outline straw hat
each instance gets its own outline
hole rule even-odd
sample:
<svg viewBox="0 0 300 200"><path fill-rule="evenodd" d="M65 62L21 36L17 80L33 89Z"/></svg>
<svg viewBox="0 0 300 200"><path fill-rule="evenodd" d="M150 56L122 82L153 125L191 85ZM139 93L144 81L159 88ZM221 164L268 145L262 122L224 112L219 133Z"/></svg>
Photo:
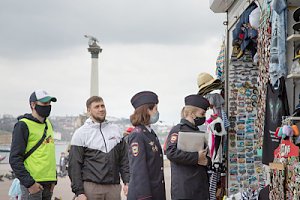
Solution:
<svg viewBox="0 0 300 200"><path fill-rule="evenodd" d="M200 90L205 87L213 83L217 80L219 79L214 79L210 74L203 72L205 73L200 73L198 76L197 81L199 89Z"/></svg>
<svg viewBox="0 0 300 200"><path fill-rule="evenodd" d="M205 95L215 90L222 89L224 88L222 87L224 87L222 82L221 82L218 78L215 82L205 87L204 87L200 90L198 92L199 95Z"/></svg>

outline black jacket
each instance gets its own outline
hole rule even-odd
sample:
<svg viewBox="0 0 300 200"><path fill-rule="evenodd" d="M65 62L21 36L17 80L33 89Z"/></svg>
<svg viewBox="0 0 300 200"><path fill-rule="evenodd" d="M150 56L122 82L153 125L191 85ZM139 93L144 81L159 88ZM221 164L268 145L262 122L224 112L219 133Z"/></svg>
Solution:
<svg viewBox="0 0 300 200"><path fill-rule="evenodd" d="M91 119L87 119L84 125L77 130L72 137L71 148L69 154L69 166L68 170L71 181L72 191L77 195L84 193L83 182L85 181L100 184L120 184L120 174L124 183L129 183L129 176L128 153L126 144L118 127L117 126L106 121L102 123L94 123Z"/></svg>
<svg viewBox="0 0 300 200"><path fill-rule="evenodd" d="M200 132L198 128L188 121L184 119L182 119L180 124L177 125L172 128L169 134L167 141L166 155L171 162L171 196L173 200L178 199L209 200L209 182L207 172L207 168L203 166L198 165L198 152L187 152L177 149L177 140L179 132L199 132L200 135L205 133Z"/></svg>
<svg viewBox="0 0 300 200"><path fill-rule="evenodd" d="M129 136L129 152L130 176L129 188L127 199L130 200L166 200L165 193L164 173L163 168L163 156L161 146L157 137L153 130L150 132L145 126L137 126L132 132Z"/></svg>
<svg viewBox="0 0 300 200"><path fill-rule="evenodd" d="M24 156L28 141L29 131L27 126L25 122L21 121L18 121L15 125L13 130L11 147L9 161L10 165L16 176L20 181L21 184L28 188L34 184L36 180L34 180L26 169L24 165ZM38 119L34 118L31 114L25 114L25 115L18 117L18 120L25 118L36 122L41 123ZM46 184L49 183L57 183L55 182L42 182Z"/></svg>

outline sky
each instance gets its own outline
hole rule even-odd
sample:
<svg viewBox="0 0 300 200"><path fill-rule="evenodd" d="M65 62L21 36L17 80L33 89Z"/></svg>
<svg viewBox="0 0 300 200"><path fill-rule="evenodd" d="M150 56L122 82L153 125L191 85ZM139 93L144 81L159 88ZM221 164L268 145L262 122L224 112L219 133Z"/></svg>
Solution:
<svg viewBox="0 0 300 200"><path fill-rule="evenodd" d="M87 0L83 1L75 0L31 0L23 1L11 0L0 2L0 95L0 115L9 114L16 116L30 112L28 100L31 93L37 89L44 89L57 98L57 102L52 104L51 116L75 116L86 112L85 103L90 95L91 54L87 51L88 45L88 39L84 37L85 33L98 38L100 46L103 50L99 57L99 94L104 100L107 110L107 115L116 117L127 118L133 113L133 108L130 102L131 97L138 92L146 90L154 91L159 97L159 104L160 120L169 124L175 124L179 122L181 109L184 105L184 97L198 92L197 77L199 73L206 72L215 77L215 64L225 32L223 22L226 18L225 14L215 14L209 8L209 0Z"/></svg>

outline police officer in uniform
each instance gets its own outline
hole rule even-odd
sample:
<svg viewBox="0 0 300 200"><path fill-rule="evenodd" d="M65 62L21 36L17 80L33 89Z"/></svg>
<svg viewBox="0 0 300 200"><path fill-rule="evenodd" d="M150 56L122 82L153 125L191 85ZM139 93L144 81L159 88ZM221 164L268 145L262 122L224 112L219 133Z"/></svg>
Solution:
<svg viewBox="0 0 300 200"><path fill-rule="evenodd" d="M151 125L157 122L159 118L159 113L157 109L158 99L157 95L150 91L144 91L138 93L131 98L131 103L135 109L134 113L130 117L131 123L135 127L129 136L128 142L129 146L129 156L130 176L130 180L128 190L128 200L165 200L165 189L163 165L163 158L162 149L157 136L151 128Z"/></svg>
<svg viewBox="0 0 300 200"><path fill-rule="evenodd" d="M208 101L203 97L199 95L190 95L185 98L185 106L183 109L181 114L182 116L180 123L173 127L170 132L167 141L166 155L171 162L171 194L172 200L186 199L193 200L209 200L209 181L207 173L207 166L211 160L207 156L207 148L198 152L188 152L177 149L177 140L179 134L184 134L184 132L195 132L201 134L206 134L199 131L198 126L202 125L206 121L205 115L206 111L210 106Z"/></svg>

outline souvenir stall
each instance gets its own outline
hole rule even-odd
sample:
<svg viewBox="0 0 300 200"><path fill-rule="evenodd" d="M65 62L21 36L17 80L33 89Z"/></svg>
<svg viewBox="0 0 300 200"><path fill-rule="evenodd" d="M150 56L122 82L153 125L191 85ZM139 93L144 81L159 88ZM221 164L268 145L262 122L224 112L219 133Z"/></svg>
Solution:
<svg viewBox="0 0 300 200"><path fill-rule="evenodd" d="M267 0L223 1L222 9L216 6L220 0L210 0L211 10L215 12L227 12L227 21L223 24L227 25L227 38L223 46L225 53L225 61L223 66L218 62L222 56L218 57L216 70L218 79L223 79L225 83L224 89L225 95L223 107L228 116L229 127L227 128L228 136L226 153L227 157L227 181L226 185L228 200L233 198L240 199L299 199L299 189L296 183L300 180L297 173L289 171L289 169L299 170L299 151L297 147L299 131L300 113L300 104L296 106L300 96L300 87L298 87L300 80L300 0ZM282 185L278 180L283 180ZM278 188L281 188L279 193Z"/></svg>

